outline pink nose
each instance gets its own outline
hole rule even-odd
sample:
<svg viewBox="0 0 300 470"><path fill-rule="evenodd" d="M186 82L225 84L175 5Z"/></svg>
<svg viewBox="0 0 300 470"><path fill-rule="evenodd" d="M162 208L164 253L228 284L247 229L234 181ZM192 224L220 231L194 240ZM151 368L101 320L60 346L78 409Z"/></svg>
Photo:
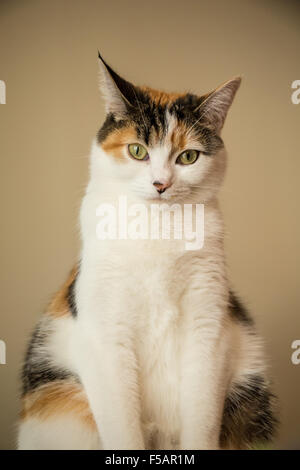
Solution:
<svg viewBox="0 0 300 470"><path fill-rule="evenodd" d="M170 182L164 183L159 182L161 181L154 181L153 184L156 188L159 194L162 194L165 190L171 186L171 184Z"/></svg>

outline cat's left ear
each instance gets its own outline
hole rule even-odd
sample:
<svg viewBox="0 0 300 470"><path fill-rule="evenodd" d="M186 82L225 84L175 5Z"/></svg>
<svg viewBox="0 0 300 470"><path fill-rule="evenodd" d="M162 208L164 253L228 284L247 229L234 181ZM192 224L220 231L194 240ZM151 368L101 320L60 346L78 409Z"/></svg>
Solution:
<svg viewBox="0 0 300 470"><path fill-rule="evenodd" d="M122 117L127 112L130 107L134 106L136 95L135 87L133 85L122 78L106 63L98 51L99 63L101 75L101 90L104 96L106 107L106 112Z"/></svg>
<svg viewBox="0 0 300 470"><path fill-rule="evenodd" d="M203 99L199 106L193 111L196 112L200 115L200 118L210 126L212 126L219 134L223 126L227 113L233 101L235 95L240 85L241 81L241 77L237 77L222 85L216 89L212 92L202 97Z"/></svg>

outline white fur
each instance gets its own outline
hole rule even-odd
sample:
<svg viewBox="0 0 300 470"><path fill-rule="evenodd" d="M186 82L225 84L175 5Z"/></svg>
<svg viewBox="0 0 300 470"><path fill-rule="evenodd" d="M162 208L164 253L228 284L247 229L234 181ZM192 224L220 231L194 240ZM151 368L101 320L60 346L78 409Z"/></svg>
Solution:
<svg viewBox="0 0 300 470"><path fill-rule="evenodd" d="M69 416L54 417L43 422L37 418L31 418L22 423L19 434L19 450L95 450L100 449L100 443L99 436L87 427L83 425L81 421Z"/></svg>

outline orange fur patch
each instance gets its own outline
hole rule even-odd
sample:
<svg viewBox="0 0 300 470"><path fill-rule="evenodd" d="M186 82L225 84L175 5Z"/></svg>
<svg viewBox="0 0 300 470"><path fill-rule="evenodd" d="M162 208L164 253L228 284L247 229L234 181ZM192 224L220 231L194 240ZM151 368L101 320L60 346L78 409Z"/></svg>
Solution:
<svg viewBox="0 0 300 470"><path fill-rule="evenodd" d="M183 94L185 93L167 93L163 91L157 90L155 90L149 87L146 86L141 88L142 91L147 93L151 99L156 105L160 105L164 106L168 104L172 104L175 100L185 95Z"/></svg>
<svg viewBox="0 0 300 470"><path fill-rule="evenodd" d="M81 384L69 382L53 382L48 384L43 385L34 391L27 394L22 400L22 407L20 415L21 420L25 420L31 417L36 417L42 420L46 420L50 418L54 418L58 415L67 414L72 415L86 424L90 428L96 431L96 425L85 393Z"/></svg>
<svg viewBox="0 0 300 470"><path fill-rule="evenodd" d="M103 150L114 157L120 162L124 162L127 160L124 156L124 146L133 143L137 142L137 135L135 129L132 127L126 127L124 128L118 129L110 133L107 137L101 144Z"/></svg>
<svg viewBox="0 0 300 470"><path fill-rule="evenodd" d="M78 270L77 266L72 269L72 270L68 278L59 291L55 295L53 299L50 304L46 313L49 315L56 317L60 317L66 315L72 315L69 308L68 297L68 291L70 286L76 277Z"/></svg>
<svg viewBox="0 0 300 470"><path fill-rule="evenodd" d="M171 146L172 150L171 151L172 153L176 151L182 150L186 148L188 141L188 131L187 127L183 124L182 123L178 123L176 127L170 136Z"/></svg>

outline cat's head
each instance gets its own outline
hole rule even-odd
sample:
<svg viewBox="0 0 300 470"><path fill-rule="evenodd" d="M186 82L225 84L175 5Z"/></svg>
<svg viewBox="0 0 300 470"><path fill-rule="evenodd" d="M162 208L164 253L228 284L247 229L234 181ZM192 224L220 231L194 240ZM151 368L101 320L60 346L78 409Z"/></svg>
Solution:
<svg viewBox="0 0 300 470"><path fill-rule="evenodd" d="M226 155L220 134L229 108L240 84L241 78L234 78L211 92L202 96L186 93L166 93L146 87L135 86L123 79L107 65L99 54L102 79L101 85L106 105L106 119L97 136L97 144L100 150L98 158L102 160L101 164L108 166L112 181L118 181L122 187L125 182L127 191L141 199L175 202L194 201L203 203L214 197L220 186L224 175Z"/></svg>

